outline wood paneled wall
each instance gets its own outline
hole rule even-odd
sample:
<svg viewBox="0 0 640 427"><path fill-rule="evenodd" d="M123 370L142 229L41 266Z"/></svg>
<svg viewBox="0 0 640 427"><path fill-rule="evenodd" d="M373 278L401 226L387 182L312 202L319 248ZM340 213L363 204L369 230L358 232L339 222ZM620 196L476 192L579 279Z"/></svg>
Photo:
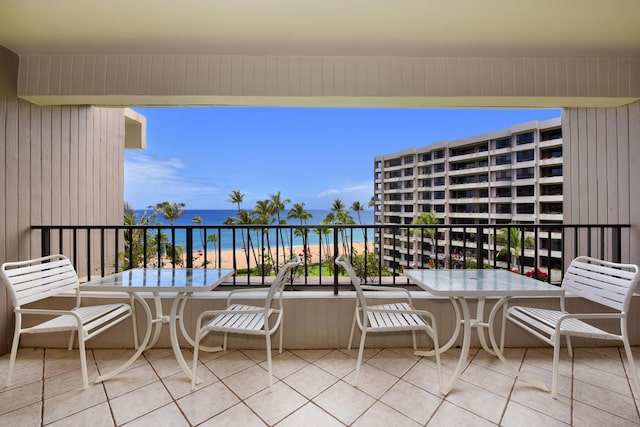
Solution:
<svg viewBox="0 0 640 427"><path fill-rule="evenodd" d="M83 103L98 105L186 105L342 105L346 106L519 107L544 106L549 107L618 105L640 98L640 57L351 57L317 56L189 55L174 54L158 55L34 55L21 55L18 92L20 96L40 105L61 100L69 104Z"/></svg>
<svg viewBox="0 0 640 427"><path fill-rule="evenodd" d="M122 224L124 184L123 158L125 125L123 109L117 108L98 108L90 106L38 106L17 98L18 57L0 46L0 186L3 196L0 200L0 262L32 258L40 255L40 235L29 228L33 225L106 224ZM3 290L0 298L0 355L6 351L7 337L11 334L13 317ZM71 257L71 237L65 238L64 253ZM78 265L80 275L84 266Z"/></svg>
<svg viewBox="0 0 640 427"><path fill-rule="evenodd" d="M631 236L622 240L622 261L640 264L640 101L625 106L610 108L568 108L563 110L562 121L563 135L564 223L583 224L615 224L632 224ZM587 242L583 241L578 243L583 255L587 255ZM598 236L592 236L592 244L599 244ZM607 256L611 257L611 248L607 248Z"/></svg>

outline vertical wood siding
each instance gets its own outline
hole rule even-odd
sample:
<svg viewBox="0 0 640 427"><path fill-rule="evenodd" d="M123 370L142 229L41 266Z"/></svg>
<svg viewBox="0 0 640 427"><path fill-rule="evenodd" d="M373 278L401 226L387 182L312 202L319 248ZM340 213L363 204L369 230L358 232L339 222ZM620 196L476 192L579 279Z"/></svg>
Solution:
<svg viewBox="0 0 640 427"><path fill-rule="evenodd" d="M18 91L21 97L45 103L47 98L64 97L74 104L84 97L86 103L131 102L145 100L152 103L181 103L182 97L207 103L214 97L290 97L289 103L295 103L295 97L448 97L493 97L493 102L499 102L497 97L569 97L578 98L597 97L640 98L640 57L590 57L586 58L558 57L354 57L307 56L195 55L168 54L164 55L21 55ZM243 103L242 98L226 102Z"/></svg>
<svg viewBox="0 0 640 427"><path fill-rule="evenodd" d="M564 108L562 119L563 134L564 190L564 209L565 223L598 223L603 224L630 223L632 227L630 239L623 232L622 249L622 261L640 264L640 190L638 186L640 182L640 101L625 106L608 108ZM581 254L586 255L587 243L586 238L580 243ZM592 245L599 244L599 236L592 236ZM606 257L612 257L611 248L607 247ZM568 239L572 239L572 235L567 235Z"/></svg>
<svg viewBox="0 0 640 427"><path fill-rule="evenodd" d="M18 69L18 57L0 47L0 187L3 196L0 200L0 263L40 256L40 234L30 229L31 225L108 224L122 224L124 184L123 169L124 129L124 115L122 109L85 106L56 106L40 107L18 98L16 92ZM3 290L0 294L0 355L7 351L7 338L12 335L13 315ZM65 237L64 253L72 256L71 235ZM86 265L78 265L78 274L86 274ZM82 239L79 251L86 250L86 239ZM92 255L96 262L99 251L93 250ZM54 250L57 251L58 243L54 238ZM114 244L111 248L113 258Z"/></svg>

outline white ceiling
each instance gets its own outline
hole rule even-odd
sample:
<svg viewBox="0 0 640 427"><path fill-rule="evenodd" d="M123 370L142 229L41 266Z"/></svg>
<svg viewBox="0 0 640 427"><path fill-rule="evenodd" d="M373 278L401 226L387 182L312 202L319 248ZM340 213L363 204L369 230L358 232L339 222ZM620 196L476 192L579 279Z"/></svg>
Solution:
<svg viewBox="0 0 640 427"><path fill-rule="evenodd" d="M0 44L18 54L41 53L209 53L213 54L397 56L640 56L640 0L281 0L0 0Z"/></svg>

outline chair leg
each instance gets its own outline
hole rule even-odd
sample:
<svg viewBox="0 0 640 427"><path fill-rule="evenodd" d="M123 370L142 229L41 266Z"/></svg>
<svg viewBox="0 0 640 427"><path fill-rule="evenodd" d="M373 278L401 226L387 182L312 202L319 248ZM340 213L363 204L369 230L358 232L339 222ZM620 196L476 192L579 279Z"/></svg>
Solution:
<svg viewBox="0 0 640 427"><path fill-rule="evenodd" d="M358 386L359 378L359 372L363 357L364 346L366 338L366 329L364 329L363 328L361 337L357 363L355 379L354 383L356 387Z"/></svg>
<svg viewBox="0 0 640 427"><path fill-rule="evenodd" d="M412 330L412 336L413 348L414 352L417 351L417 344L415 330Z"/></svg>
<svg viewBox="0 0 640 427"><path fill-rule="evenodd" d="M191 390L195 392L197 375L198 357L199 348L201 337L201 329L198 327L196 331L196 334L194 338L193 363L192 369L191 386Z"/></svg>
<svg viewBox="0 0 640 427"><path fill-rule="evenodd" d="M16 321L16 331L14 332L14 336L12 345L9 365L8 372L7 383L7 387L11 386L12 382L12 376L15 365L16 357L19 344L20 332L20 325L18 321Z"/></svg>
<svg viewBox="0 0 640 427"><path fill-rule="evenodd" d="M568 354L570 358L573 358L573 354L571 340L570 336L567 335L566 338L566 342ZM559 340L558 343L559 345Z"/></svg>
<svg viewBox="0 0 640 427"><path fill-rule="evenodd" d="M71 331L70 334L69 342L68 347L68 351L72 350L73 348L74 340L76 332L77 331Z"/></svg>
<svg viewBox="0 0 640 427"><path fill-rule="evenodd" d="M267 333L265 333L266 340L267 362L268 366L269 386L269 391L273 393L272 368L271 344L270 338L270 335Z"/></svg>
<svg viewBox="0 0 640 427"><path fill-rule="evenodd" d="M281 319L279 327L279 354L281 354L283 350L283 327L284 327L282 319Z"/></svg>
<svg viewBox="0 0 640 427"><path fill-rule="evenodd" d="M551 393L551 397L555 399L557 392L558 375L559 365L559 360L560 344L561 338L559 334L556 334L553 341L554 352L553 355L552 381Z"/></svg>
<svg viewBox="0 0 640 427"><path fill-rule="evenodd" d="M358 313L358 308L357 306L354 312L354 315L351 328L348 346L349 351L351 349L354 332L357 317Z"/></svg>
<svg viewBox="0 0 640 427"><path fill-rule="evenodd" d="M506 330L506 320L507 320L506 316L508 307L508 303L503 304L502 313L502 321L500 339L500 351L503 352L504 350L504 346Z"/></svg>
<svg viewBox="0 0 640 427"><path fill-rule="evenodd" d="M436 367L438 378L439 390L442 390L443 385L442 378L441 362L439 345L438 338L437 328L434 320L431 327L432 333L431 338L434 346L434 350L436 362Z"/></svg>
<svg viewBox="0 0 640 427"><path fill-rule="evenodd" d="M623 334L623 340L624 346L627 358L632 377L633 387L635 388L634 393L637 399L640 394L640 383L634 361L631 349L628 338L627 334Z"/></svg>
<svg viewBox="0 0 640 427"><path fill-rule="evenodd" d="M133 297L131 295L130 300L131 313L134 345L134 349L137 350L139 345L138 336L137 325L137 321L135 307L135 301Z"/></svg>
<svg viewBox="0 0 640 427"><path fill-rule="evenodd" d="M86 354L85 343L83 335L83 329L79 327L78 332L78 342L80 354L82 374L83 378L83 385L84 389L88 389L88 376L87 367Z"/></svg>

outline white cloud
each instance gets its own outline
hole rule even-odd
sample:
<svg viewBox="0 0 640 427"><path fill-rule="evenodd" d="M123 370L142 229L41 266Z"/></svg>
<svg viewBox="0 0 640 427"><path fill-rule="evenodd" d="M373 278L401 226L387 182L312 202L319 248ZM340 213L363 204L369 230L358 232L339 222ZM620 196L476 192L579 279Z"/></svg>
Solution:
<svg viewBox="0 0 640 427"><path fill-rule="evenodd" d="M223 190L217 186L188 176L188 165L180 159L175 158L163 159L143 154L129 154L124 164L125 186L125 201L137 208L143 208L163 201L180 202L186 203L188 208L208 207L211 198L218 198Z"/></svg>
<svg viewBox="0 0 640 427"><path fill-rule="evenodd" d="M345 204L349 205L354 201L358 201L366 205L373 195L374 190L373 183L369 181L364 183L357 184L340 188L331 188L320 192L316 195L315 199L319 201L321 205L320 207L324 206L328 206L336 199L341 199Z"/></svg>

